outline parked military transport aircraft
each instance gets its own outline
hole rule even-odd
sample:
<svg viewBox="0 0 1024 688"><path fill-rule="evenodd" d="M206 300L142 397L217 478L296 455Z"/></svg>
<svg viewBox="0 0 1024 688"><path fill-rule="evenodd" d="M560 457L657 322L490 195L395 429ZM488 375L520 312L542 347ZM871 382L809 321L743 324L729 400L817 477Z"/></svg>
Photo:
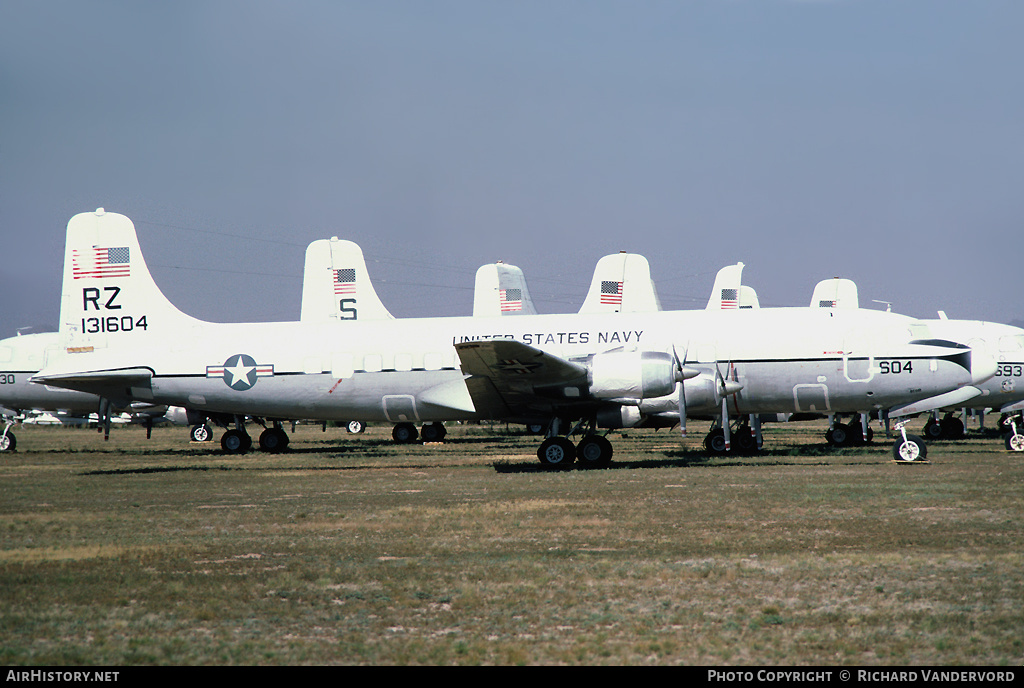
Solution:
<svg viewBox="0 0 1024 688"><path fill-rule="evenodd" d="M57 413L57 418L74 417L88 420L89 415L101 412L103 400L95 394L31 383L30 378L41 370L49 359L60 351L59 333L55 332L20 335L0 340L0 407L7 409L2 412L3 427L0 431L0 452L15 450L17 438L11 429L20 413L36 410ZM178 417L178 413L165 406L140 403L133 403L121 410L129 413L134 421L145 424L150 431L155 422Z"/></svg>
<svg viewBox="0 0 1024 688"><path fill-rule="evenodd" d="M468 317L339 322L209 324L186 315L164 298L145 265L131 220L102 210L74 216L68 226L60 326L66 354L33 377L35 382L95 393L118 404L136 401L181 405L209 412L277 418L341 419L354 416L406 425L478 418L525 422L557 418L574 424L556 422L537 454L546 463L604 465L611 459L611 445L596 429L632 425L642 417L644 401L663 397L678 387L677 414L723 408L728 396L739 414L816 409L839 411L891 407L940 394L993 376L995 362L959 343L933 341L923 324L903 316L875 311L756 308L738 310L524 316L519 319ZM221 439L226 451L245 450L247 437L240 422ZM565 435L584 434L575 447Z"/></svg>

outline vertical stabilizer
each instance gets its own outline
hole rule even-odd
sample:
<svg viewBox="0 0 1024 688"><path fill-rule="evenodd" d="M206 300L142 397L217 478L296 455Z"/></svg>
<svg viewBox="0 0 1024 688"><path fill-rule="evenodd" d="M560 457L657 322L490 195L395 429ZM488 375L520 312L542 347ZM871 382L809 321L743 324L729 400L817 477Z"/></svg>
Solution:
<svg viewBox="0 0 1024 688"><path fill-rule="evenodd" d="M590 288L579 313L645 312L660 311L661 307L654 282L651 277L649 263L643 255L621 252L602 257L597 263Z"/></svg>
<svg viewBox="0 0 1024 688"><path fill-rule="evenodd" d="M394 319L384 306L375 291L369 278L362 251L358 245L353 242L333 237L329 240L317 240L308 245L306 252L300 316L301 321L352 320L371 320Z"/></svg>
<svg viewBox="0 0 1024 688"><path fill-rule="evenodd" d="M498 262L481 266L477 271L475 281L473 316L499 316L528 315L537 313L528 289L523 271L519 267Z"/></svg>
<svg viewBox="0 0 1024 688"><path fill-rule="evenodd" d="M859 308L859 298L856 284L851 280L839 278L834 278L820 281L815 287L810 304L810 308L855 309Z"/></svg>
<svg viewBox="0 0 1024 688"><path fill-rule="evenodd" d="M757 307L757 299L752 289L744 293L741 282L744 264L740 262L736 264L724 267L718 272L706 310L736 310L743 306ZM747 299L753 299L753 304L742 303Z"/></svg>
<svg viewBox="0 0 1024 688"><path fill-rule="evenodd" d="M202 322L181 312L164 295L152 278L142 254L134 225L128 217L101 209L76 215L69 222L67 228L59 328L61 345L69 351L86 351L122 343L135 344L152 337L178 337Z"/></svg>
<svg viewBox="0 0 1024 688"><path fill-rule="evenodd" d="M740 309L759 308L759 301L755 290L751 287L745 285L741 285L740 290Z"/></svg>

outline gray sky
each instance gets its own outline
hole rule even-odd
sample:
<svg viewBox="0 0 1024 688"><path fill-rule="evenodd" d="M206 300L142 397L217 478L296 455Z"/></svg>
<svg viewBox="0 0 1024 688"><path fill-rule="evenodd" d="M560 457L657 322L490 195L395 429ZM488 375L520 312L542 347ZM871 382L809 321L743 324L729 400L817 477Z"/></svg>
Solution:
<svg viewBox="0 0 1024 688"><path fill-rule="evenodd" d="M0 337L22 328L57 329L64 232L71 215L101 207L131 217L154 276L169 299L190 315L213 321L297 320L305 246L333 235L359 242L384 305L399 317L470 314L476 267L499 260L521 266L541 313L578 311L599 257L622 249L647 255L665 308L702 308L718 268L741 260L762 305L807 305L815 282L838 275L858 282L862 306L881 299L906 314L1022 322L1024 223L1024 4L1016 0L579 0L182 1L175 2L11 0L0 5Z"/></svg>

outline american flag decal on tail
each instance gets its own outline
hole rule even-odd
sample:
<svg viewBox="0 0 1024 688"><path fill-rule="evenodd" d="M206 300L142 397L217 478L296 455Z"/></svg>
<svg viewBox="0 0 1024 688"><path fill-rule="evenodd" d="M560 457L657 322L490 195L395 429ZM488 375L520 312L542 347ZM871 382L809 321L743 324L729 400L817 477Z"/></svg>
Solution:
<svg viewBox="0 0 1024 688"><path fill-rule="evenodd" d="M601 290L600 303L604 304L621 305L622 301L622 282L608 281L602 281Z"/></svg>
<svg viewBox="0 0 1024 688"><path fill-rule="evenodd" d="M522 298L521 289L515 288L516 289L499 290L499 296L501 312L513 312L522 310Z"/></svg>
<svg viewBox="0 0 1024 688"><path fill-rule="evenodd" d="M349 268L333 270L332 268L334 293L337 295L354 295L356 292L356 272L354 268Z"/></svg>
<svg viewBox="0 0 1024 688"><path fill-rule="evenodd" d="M721 290L721 309L734 309L738 308L738 290L736 289L727 288Z"/></svg>
<svg viewBox="0 0 1024 688"><path fill-rule="evenodd" d="M115 247L99 248L96 247L80 251L72 248L72 271L73 279L83 279L122 278L130 276L130 249L126 247Z"/></svg>

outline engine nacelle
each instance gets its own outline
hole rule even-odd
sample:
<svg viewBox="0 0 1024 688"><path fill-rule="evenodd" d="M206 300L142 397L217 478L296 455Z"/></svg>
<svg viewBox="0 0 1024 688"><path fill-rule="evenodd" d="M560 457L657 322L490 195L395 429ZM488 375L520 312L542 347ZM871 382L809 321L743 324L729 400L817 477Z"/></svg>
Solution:
<svg viewBox="0 0 1024 688"><path fill-rule="evenodd" d="M676 365L672 356L664 352L646 351L648 352L614 352L598 354L593 357L590 364L590 392L592 396L602 399L641 399L664 396L673 392L676 384Z"/></svg>
<svg viewBox="0 0 1024 688"><path fill-rule="evenodd" d="M619 429L635 427L643 419L640 411L636 406L624 406L613 408L599 410L596 415L597 424L599 428L608 429Z"/></svg>

